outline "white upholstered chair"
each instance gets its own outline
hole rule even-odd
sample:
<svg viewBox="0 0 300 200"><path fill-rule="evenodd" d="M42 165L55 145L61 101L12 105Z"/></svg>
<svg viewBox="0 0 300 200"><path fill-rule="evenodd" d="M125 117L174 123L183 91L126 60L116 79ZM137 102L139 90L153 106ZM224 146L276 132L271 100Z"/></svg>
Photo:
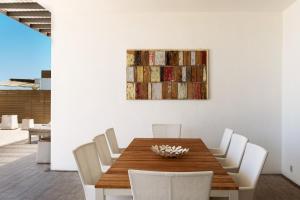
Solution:
<svg viewBox="0 0 300 200"><path fill-rule="evenodd" d="M181 124L153 124L152 127L153 137L156 138L180 138L181 136Z"/></svg>
<svg viewBox="0 0 300 200"><path fill-rule="evenodd" d="M107 129L105 134L106 134L107 139L109 143L111 151L114 154L120 154L125 150L124 148L120 148L118 145L117 139L115 133L114 129L112 128L108 129Z"/></svg>
<svg viewBox="0 0 300 200"><path fill-rule="evenodd" d="M98 155L96 147L95 142L90 142L92 143L85 144L77 148L73 151L73 154L75 158L78 169L79 174L83 187L85 195L85 199L88 200L95 200L95 185L102 175L101 166ZM131 200L132 198L133 197L123 196L109 196L108 200Z"/></svg>
<svg viewBox="0 0 300 200"><path fill-rule="evenodd" d="M254 144L248 143L246 147L246 148L242 162L238 173L230 173L238 184L239 186L239 200L253 200L255 188L266 159L268 153L265 149L259 146Z"/></svg>
<svg viewBox="0 0 300 200"><path fill-rule="evenodd" d="M231 129L226 128L224 131L223 135L219 148L211 148L209 149L211 153L213 153L214 156L221 157L225 157L229 147L231 139L233 132L233 130Z"/></svg>
<svg viewBox="0 0 300 200"><path fill-rule="evenodd" d="M88 200L94 200L95 198L95 185L97 181L98 181L102 174L101 167L97 153L96 147L94 142L86 144L85 144L79 147L73 151L81 181L84 189L85 197Z"/></svg>
<svg viewBox="0 0 300 200"><path fill-rule="evenodd" d="M234 172L235 172L239 169L244 153L248 139L245 137L241 135L237 134L234 133L232 136L229 148L227 154L225 158L218 158L217 156L217 160L221 163L223 167L229 171Z"/></svg>
<svg viewBox="0 0 300 200"><path fill-rule="evenodd" d="M98 153L101 164L103 171L107 171L112 164L115 160L111 155L110 151L106 138L105 134L102 134L97 136L92 140L95 142L97 151Z"/></svg>
<svg viewBox="0 0 300 200"><path fill-rule="evenodd" d="M29 130L30 128L34 128L34 119L22 119L21 129L24 130Z"/></svg>
<svg viewBox="0 0 300 200"><path fill-rule="evenodd" d="M128 171L133 197L134 200L182 200L186 199L191 200L208 200L209 198L213 172L156 172L150 171L130 170Z"/></svg>
<svg viewBox="0 0 300 200"><path fill-rule="evenodd" d="M2 129L11 130L17 129L19 128L18 119L18 115L2 115L1 126L0 128Z"/></svg>

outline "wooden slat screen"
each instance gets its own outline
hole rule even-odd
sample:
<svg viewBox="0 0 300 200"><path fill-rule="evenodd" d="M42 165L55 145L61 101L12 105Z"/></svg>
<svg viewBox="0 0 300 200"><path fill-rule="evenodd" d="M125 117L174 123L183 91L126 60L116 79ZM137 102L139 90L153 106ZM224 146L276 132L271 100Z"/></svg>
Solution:
<svg viewBox="0 0 300 200"><path fill-rule="evenodd" d="M0 90L0 116L5 115L18 115L19 124L24 118L30 118L34 119L35 123L49 123L51 114L51 91L43 90Z"/></svg>

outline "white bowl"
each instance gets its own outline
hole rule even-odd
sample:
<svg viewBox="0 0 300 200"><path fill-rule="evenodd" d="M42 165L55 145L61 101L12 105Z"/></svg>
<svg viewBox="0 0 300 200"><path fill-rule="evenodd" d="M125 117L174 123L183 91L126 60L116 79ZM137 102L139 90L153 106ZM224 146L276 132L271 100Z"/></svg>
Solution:
<svg viewBox="0 0 300 200"><path fill-rule="evenodd" d="M183 148L182 146L178 146L160 145L153 145L151 148L152 151L157 154L163 157L168 158L177 158L181 157L187 153L189 152L189 148Z"/></svg>

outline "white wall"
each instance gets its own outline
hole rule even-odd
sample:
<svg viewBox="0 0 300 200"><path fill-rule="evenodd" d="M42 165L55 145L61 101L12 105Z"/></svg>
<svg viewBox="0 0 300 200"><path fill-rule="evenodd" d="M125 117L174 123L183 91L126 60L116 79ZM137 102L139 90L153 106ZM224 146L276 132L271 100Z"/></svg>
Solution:
<svg viewBox="0 0 300 200"><path fill-rule="evenodd" d="M283 15L283 73L282 110L282 173L295 182L300 185L300 144L299 146L300 138L300 125L299 121L300 117L300 80L299 76L300 74L300 27L299 23L300 17L300 2L299 0L285 11ZM290 165L293 165L293 172L290 171Z"/></svg>
<svg viewBox="0 0 300 200"><path fill-rule="evenodd" d="M51 90L51 78L41 78L40 85L40 89L43 90Z"/></svg>
<svg viewBox="0 0 300 200"><path fill-rule="evenodd" d="M91 141L94 136L103 132L107 127L115 127L120 144L125 147L134 137L151 137L151 124L159 122L164 123L183 123L183 134L187 137L200 137L209 145L218 145L224 127L232 127L238 132L247 136L253 142L261 145L270 151L265 172L276 173L281 171L281 70L282 20L280 13L247 13L231 12L225 13L143 12L123 11L125 12L103 11L106 6L95 0L81 1L53 1L49 2L53 20L52 31L52 129L52 170L70 170L75 169L75 163L71 151L80 144ZM208 48L210 52L210 69L209 73L210 99L206 101L127 101L125 88L126 70L126 49L134 48Z"/></svg>

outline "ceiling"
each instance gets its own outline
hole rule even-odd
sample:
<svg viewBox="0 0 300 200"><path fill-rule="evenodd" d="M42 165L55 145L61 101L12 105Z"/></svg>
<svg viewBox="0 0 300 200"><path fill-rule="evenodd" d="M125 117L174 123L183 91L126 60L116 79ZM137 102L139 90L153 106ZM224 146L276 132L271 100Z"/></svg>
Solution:
<svg viewBox="0 0 300 200"><path fill-rule="evenodd" d="M51 35L51 13L39 4L35 2L29 1L0 1L0 12L16 20L37 31L50 37Z"/></svg>
<svg viewBox="0 0 300 200"><path fill-rule="evenodd" d="M138 11L145 12L149 11L176 12L281 12L294 2L296 0L89 0L92 1L101 2L101 9L115 11Z"/></svg>
<svg viewBox="0 0 300 200"><path fill-rule="evenodd" d="M132 12L281 12L294 2L296 0L89 0L89 4L83 4L83 7L93 10L96 9L99 11ZM10 17L50 37L51 35L51 13L46 9L35 1L27 0L0 0L0 11ZM45 5L59 2L59 0L37 0ZM74 4L82 4L83 0L62 0L70 2L64 2L64 4L71 2Z"/></svg>

